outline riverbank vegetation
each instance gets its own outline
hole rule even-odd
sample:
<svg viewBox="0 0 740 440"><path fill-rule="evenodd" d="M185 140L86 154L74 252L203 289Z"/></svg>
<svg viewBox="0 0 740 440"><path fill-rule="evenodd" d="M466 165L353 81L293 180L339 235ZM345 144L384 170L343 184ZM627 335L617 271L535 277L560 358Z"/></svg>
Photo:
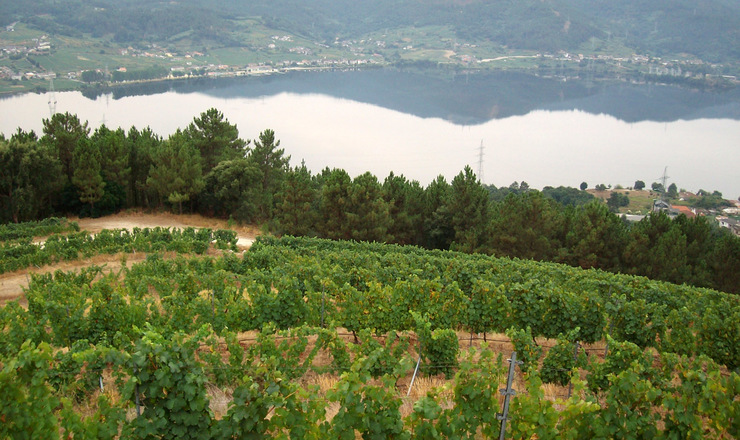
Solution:
<svg viewBox="0 0 740 440"><path fill-rule="evenodd" d="M246 223L260 223L274 233L351 240L374 241L563 263L578 267L647 276L659 280L689 284L737 293L740 285L740 238L720 229L706 217L670 219L666 214L655 213L632 225L611 212L619 207L596 199L588 192L572 188L532 189L524 182L500 188L482 185L469 167L448 182L441 176L426 186L393 173L383 178L367 173L353 177L342 169L325 169L315 175L303 165L292 166L276 134L268 128L251 141L242 140L236 128L216 109L209 109L193 119L193 123L163 139L147 128L112 129L102 125L93 131L73 114L57 114L45 121L42 137L20 130L0 143L0 161L3 171L0 183L0 216L3 222L17 222L64 214L98 216L128 208L161 209L196 212Z"/></svg>

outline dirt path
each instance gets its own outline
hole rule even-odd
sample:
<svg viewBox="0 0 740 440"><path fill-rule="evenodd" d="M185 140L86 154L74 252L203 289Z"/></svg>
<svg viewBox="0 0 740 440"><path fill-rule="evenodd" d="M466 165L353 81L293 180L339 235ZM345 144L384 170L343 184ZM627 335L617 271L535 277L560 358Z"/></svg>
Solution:
<svg viewBox="0 0 740 440"><path fill-rule="evenodd" d="M220 229L231 229L236 231L238 239L237 245L240 250L245 250L249 248L259 233L258 228L251 226L236 226L230 227L226 221L208 218L197 215L177 215L165 213L151 214L136 212L129 212L93 219L69 218L79 224L81 230L96 233L104 229L126 229L131 230L136 227L142 228L163 227L183 228L188 227ZM23 306L28 305L23 297L23 291L28 285L31 273L50 273L57 270L70 271L76 270L93 265L104 265L106 272L119 270L121 266L121 258L123 254L115 255L99 255L91 258L65 262L61 262L57 264L8 273L0 274L0 305L12 300L19 299ZM142 253L126 255L127 261L131 263L143 260L147 256Z"/></svg>

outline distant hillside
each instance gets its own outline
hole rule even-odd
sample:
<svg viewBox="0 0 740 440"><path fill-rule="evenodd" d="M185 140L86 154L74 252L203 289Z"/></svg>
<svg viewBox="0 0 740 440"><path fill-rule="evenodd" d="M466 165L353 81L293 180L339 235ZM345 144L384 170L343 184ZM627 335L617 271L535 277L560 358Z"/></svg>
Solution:
<svg viewBox="0 0 740 440"><path fill-rule="evenodd" d="M195 44L229 46L239 46L243 23L238 19L257 16L270 28L289 32L323 42L333 42L337 39L360 38L370 33L410 27L431 26L449 26L461 42L490 41L510 49L525 49L547 51L575 51L605 42L616 42L637 52L660 56L684 53L713 62L740 61L740 3L734 0L691 1L687 0L542 0L312 0L184 0L177 2L166 1L122 0L118 2L88 1L26 0L17 3L5 0L0 3L0 24L6 25L20 19L53 33L76 35L84 33L98 37L107 36L115 43L164 42L186 36Z"/></svg>

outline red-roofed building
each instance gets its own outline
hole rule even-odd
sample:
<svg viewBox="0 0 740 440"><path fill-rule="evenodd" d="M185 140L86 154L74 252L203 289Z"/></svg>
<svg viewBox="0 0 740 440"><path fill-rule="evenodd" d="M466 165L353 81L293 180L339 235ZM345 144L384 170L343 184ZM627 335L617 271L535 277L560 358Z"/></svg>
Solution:
<svg viewBox="0 0 740 440"><path fill-rule="evenodd" d="M686 206L678 205L672 205L672 209L678 213L676 214L682 214L686 215L687 218L692 218L696 216L696 213L690 208Z"/></svg>

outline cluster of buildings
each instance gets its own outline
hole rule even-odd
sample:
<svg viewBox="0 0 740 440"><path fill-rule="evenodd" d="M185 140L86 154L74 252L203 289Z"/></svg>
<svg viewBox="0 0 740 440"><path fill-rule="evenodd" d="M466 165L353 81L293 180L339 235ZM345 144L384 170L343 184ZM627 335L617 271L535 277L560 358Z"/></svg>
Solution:
<svg viewBox="0 0 740 440"><path fill-rule="evenodd" d="M17 72L9 68L10 67L0 66L0 79L4 79L16 81L36 79L46 80L55 79L57 76L55 72L38 72L34 71L24 72Z"/></svg>
<svg viewBox="0 0 740 440"><path fill-rule="evenodd" d="M662 199L654 200L652 211L657 212L662 211L667 213L672 218L682 214L686 215L687 218L692 218L697 216L714 215L717 222L720 227L729 229L735 236L740 236L740 221L732 217L740 215L740 201L734 201L734 206L725 208L718 212L711 212L707 210L681 205L674 205Z"/></svg>

